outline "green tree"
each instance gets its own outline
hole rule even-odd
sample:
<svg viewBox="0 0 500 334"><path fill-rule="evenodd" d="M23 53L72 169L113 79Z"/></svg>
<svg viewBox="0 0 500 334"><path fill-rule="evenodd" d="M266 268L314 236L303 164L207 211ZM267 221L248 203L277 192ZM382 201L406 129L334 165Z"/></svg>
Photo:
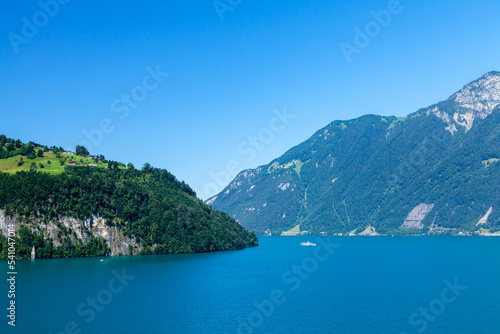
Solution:
<svg viewBox="0 0 500 334"><path fill-rule="evenodd" d="M151 164L150 164L146 162L143 166L142 171L145 172L149 172L153 169L152 168Z"/></svg>
<svg viewBox="0 0 500 334"><path fill-rule="evenodd" d="M78 145L76 147L76 155L83 156L83 157L87 157L89 154L89 152L84 146Z"/></svg>
<svg viewBox="0 0 500 334"><path fill-rule="evenodd" d="M37 152L37 156L39 157L43 157L44 155L43 154L43 150L41 149L40 148Z"/></svg>
<svg viewBox="0 0 500 334"><path fill-rule="evenodd" d="M24 163L23 158L21 157L17 165L20 166L22 166Z"/></svg>

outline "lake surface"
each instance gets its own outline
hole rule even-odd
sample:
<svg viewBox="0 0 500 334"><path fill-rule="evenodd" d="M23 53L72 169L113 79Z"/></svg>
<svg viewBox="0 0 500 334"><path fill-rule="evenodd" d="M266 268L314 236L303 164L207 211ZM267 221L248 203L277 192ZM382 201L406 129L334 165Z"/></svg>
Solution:
<svg viewBox="0 0 500 334"><path fill-rule="evenodd" d="M15 329L7 325L7 285L5 279L1 285L3 306L1 333L354 333L482 333L500 333L500 238L435 236L417 237L388 237L261 237L259 247L244 250L205 254L126 257L45 260L17 261L17 316ZM300 247L300 241L317 242L317 247ZM7 273L7 261L0 261L3 272Z"/></svg>

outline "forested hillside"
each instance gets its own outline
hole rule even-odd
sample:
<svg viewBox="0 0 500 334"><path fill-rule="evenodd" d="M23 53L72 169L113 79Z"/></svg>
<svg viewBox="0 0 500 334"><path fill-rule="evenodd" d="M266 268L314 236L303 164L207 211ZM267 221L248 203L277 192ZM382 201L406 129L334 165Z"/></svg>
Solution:
<svg viewBox="0 0 500 334"><path fill-rule="evenodd" d="M228 215L218 211L203 203L188 185L178 181L170 172L145 164L140 171L130 164L126 168L121 164L111 162L102 167L80 166L65 166L62 172L49 174L39 168L15 173L0 173L0 210L5 211L1 219L3 235L7 234L7 222L16 222L17 232L16 248L20 257L28 257L34 245L38 257L100 256L110 254L114 239L107 237L111 228L124 240L132 240L121 252L125 254L158 254L204 252L237 249L258 245L254 234L247 231ZM97 223L97 219L105 221L105 227L100 226L103 235L96 235L94 227ZM77 228L61 221L66 217L82 222ZM1 237L2 241L1 259L7 256L7 238ZM21 159L21 154L12 156Z"/></svg>
<svg viewBox="0 0 500 334"><path fill-rule="evenodd" d="M500 86L500 72L491 72L466 86L447 100L403 117L367 115L349 121L336 121L315 133L310 139L291 149L279 158L264 166L242 172L220 193L206 202L228 213L247 228L259 234L280 234L286 231L305 234L362 233L383 233L398 234L421 233L493 233L500 230Z"/></svg>

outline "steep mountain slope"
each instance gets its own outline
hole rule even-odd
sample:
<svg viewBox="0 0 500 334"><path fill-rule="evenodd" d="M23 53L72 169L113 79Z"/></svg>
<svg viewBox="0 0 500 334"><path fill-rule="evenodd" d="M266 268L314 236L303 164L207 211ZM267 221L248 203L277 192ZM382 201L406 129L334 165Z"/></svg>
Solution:
<svg viewBox="0 0 500 334"><path fill-rule="evenodd" d="M34 246L37 256L42 258L61 257L148 254L188 253L217 251L256 246L258 242L254 233L247 231L229 216L210 207L199 200L189 186L177 180L167 171L145 164L141 170L135 169L130 163L126 169L123 164L109 161L106 167L102 161L91 166L65 166L63 171L48 173L39 168L13 173L0 173L0 258L7 258L9 229L15 230L15 241L16 257L29 257ZM17 143L20 154L8 157L19 160L23 157L28 163L36 157L29 157L28 149L20 150L33 144ZM7 139L7 146L14 141Z"/></svg>
<svg viewBox="0 0 500 334"><path fill-rule="evenodd" d="M333 122L317 132L310 138L267 165L241 172L221 193L206 201L212 206L228 213L246 227L260 234L279 234L298 225L303 233L321 234L360 232L372 226L378 233L405 233L419 231L434 233L446 231L474 231L485 227L493 231L500 230L499 166L497 162L500 157L500 72L491 72L469 84L446 100L402 118L366 115L354 120Z"/></svg>

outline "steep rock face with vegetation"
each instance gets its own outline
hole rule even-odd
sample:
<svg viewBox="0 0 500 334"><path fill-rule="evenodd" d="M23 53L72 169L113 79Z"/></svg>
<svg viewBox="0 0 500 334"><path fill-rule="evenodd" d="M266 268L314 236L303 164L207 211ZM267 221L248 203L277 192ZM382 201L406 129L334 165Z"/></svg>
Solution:
<svg viewBox="0 0 500 334"><path fill-rule="evenodd" d="M31 234L30 242L24 242L28 248L31 242L38 253L38 257L44 258L47 251L45 244L46 239L51 240L51 245L48 252L54 254L54 249L62 246L61 250L65 247L64 241L68 242L72 245L78 244L82 246L95 239L102 239L101 242L106 242L106 252L97 255L131 255L140 253L143 249L143 246L137 242L135 237L127 237L117 226L109 226L104 218L94 215L88 219L80 219L72 217L60 217L56 220L49 220L48 222L42 218L36 218L29 220L28 225L26 220L13 216L6 216L4 211L0 209L0 226L1 234L8 236L9 226L14 226L15 231L19 231L23 230L26 234ZM38 236L41 243L35 243L34 240Z"/></svg>
<svg viewBox="0 0 500 334"><path fill-rule="evenodd" d="M402 118L367 115L348 121L335 121L317 132L310 138L267 165L242 172L220 193L206 201L213 207L227 212L245 227L259 234L278 234L292 230L312 234L359 233L373 227L377 233L451 233L483 231L495 232L500 230L500 116L500 72L491 72L466 86L447 100Z"/></svg>
<svg viewBox="0 0 500 334"><path fill-rule="evenodd" d="M0 258L7 257L7 238L9 225L16 228L16 244L17 256L28 258L34 245L38 258L145 254L190 253L240 249L250 246L256 246L258 242L254 233L247 231L228 215L212 208L199 200L189 186L176 180L168 171L152 167L147 163L140 171L130 164L126 167L122 164L99 158L90 167L86 162L88 152L79 152L83 157L67 152L76 156L80 166L68 166L69 160L59 163L63 168L46 172L37 165L26 170L12 170L18 167L9 163L9 171L0 173ZM33 143L25 144L0 136L3 154L0 165L8 159L24 160L28 161L38 159L51 160L50 149ZM30 152L43 151L34 155ZM33 146L35 151L26 147Z"/></svg>

